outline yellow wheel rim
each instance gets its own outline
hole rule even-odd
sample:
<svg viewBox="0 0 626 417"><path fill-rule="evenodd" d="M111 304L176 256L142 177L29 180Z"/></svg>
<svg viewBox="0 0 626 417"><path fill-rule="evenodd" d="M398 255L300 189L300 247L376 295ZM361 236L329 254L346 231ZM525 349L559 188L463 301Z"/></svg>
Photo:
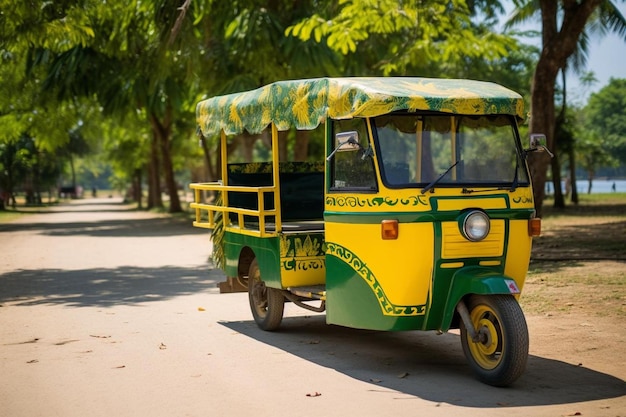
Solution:
<svg viewBox="0 0 626 417"><path fill-rule="evenodd" d="M501 327L501 321L492 309L485 305L478 305L470 312L471 320L479 334L479 341L475 342L468 340L469 349L472 356L478 365L485 369L493 369L498 366L503 356L503 345L504 347L503 333Z"/></svg>

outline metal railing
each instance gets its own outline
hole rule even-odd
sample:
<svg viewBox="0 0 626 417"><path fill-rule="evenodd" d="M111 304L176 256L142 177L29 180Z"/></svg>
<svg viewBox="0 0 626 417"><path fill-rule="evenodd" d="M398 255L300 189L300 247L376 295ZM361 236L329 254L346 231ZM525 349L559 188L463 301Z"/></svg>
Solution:
<svg viewBox="0 0 626 417"><path fill-rule="evenodd" d="M194 190L194 202L190 204L191 209L195 209L195 220L192 226L203 228L216 228L216 214L219 212L223 213L221 217L224 222L224 230L247 235L261 237L277 236L282 230L280 207L278 199L278 186L263 186L259 187L247 186L228 186L218 182L209 183L194 183L189 186ZM228 206L228 192L257 193L257 209ZM213 192L221 196L221 203L217 204L204 203L207 199L207 192ZM265 209L265 193L274 193L274 209ZM245 216L254 217L258 221L246 222ZM231 221L231 213L236 214L237 222ZM273 217L275 222L269 223L266 217Z"/></svg>

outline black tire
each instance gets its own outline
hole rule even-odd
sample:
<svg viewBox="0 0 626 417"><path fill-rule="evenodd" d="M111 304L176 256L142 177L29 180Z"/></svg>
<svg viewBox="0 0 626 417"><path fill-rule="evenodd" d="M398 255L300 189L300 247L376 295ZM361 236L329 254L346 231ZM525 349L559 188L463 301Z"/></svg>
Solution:
<svg viewBox="0 0 626 417"><path fill-rule="evenodd" d="M510 385L521 376L525 369L528 357L529 340L527 324L523 312L516 299L509 295L473 295L467 302L467 307L474 327L480 334L480 341L473 342L461 320L461 341L464 353L473 372L479 380L489 385L502 387Z"/></svg>
<svg viewBox="0 0 626 417"><path fill-rule="evenodd" d="M255 321L259 328L266 331L274 331L278 329L281 323L283 316L285 299L280 290L266 286L262 280L257 260L255 258L250 265L248 277L248 291L250 307Z"/></svg>

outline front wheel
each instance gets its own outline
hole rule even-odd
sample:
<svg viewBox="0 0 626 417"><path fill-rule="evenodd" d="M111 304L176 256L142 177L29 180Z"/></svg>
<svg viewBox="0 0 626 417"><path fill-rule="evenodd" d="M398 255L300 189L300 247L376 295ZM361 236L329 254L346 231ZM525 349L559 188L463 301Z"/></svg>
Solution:
<svg viewBox="0 0 626 417"><path fill-rule="evenodd" d="M524 315L517 301L513 296L505 295L475 295L470 297L467 304L471 322L477 334L476 340L472 340L462 320L461 323L461 341L464 353L473 371L478 379L487 384L495 386L507 386L513 383L524 371L528 356L529 339L527 326Z"/></svg>
<svg viewBox="0 0 626 417"><path fill-rule="evenodd" d="M285 299L280 290L273 288L267 287L261 278L260 270L256 259L254 259L250 265L248 277L248 287L249 301L253 317L259 328L266 331L274 331L280 326L283 316Z"/></svg>

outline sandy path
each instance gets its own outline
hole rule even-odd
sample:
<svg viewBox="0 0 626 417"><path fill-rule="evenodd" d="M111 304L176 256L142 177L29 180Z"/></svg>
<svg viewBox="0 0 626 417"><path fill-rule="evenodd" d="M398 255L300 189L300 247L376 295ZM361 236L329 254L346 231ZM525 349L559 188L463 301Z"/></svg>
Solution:
<svg viewBox="0 0 626 417"><path fill-rule="evenodd" d="M531 355L527 372L512 388L499 389L480 384L470 375L456 334L366 332L324 325L324 315L311 315L289 307L282 332L262 333L251 321L246 294L218 295L214 284L221 279L221 272L208 269L209 232L192 228L188 223L153 214L133 211L114 199L80 200L0 227L0 416L245 416L377 416L381 415L474 416L626 416L626 369L624 324L590 323L578 317L528 317L531 336Z"/></svg>

